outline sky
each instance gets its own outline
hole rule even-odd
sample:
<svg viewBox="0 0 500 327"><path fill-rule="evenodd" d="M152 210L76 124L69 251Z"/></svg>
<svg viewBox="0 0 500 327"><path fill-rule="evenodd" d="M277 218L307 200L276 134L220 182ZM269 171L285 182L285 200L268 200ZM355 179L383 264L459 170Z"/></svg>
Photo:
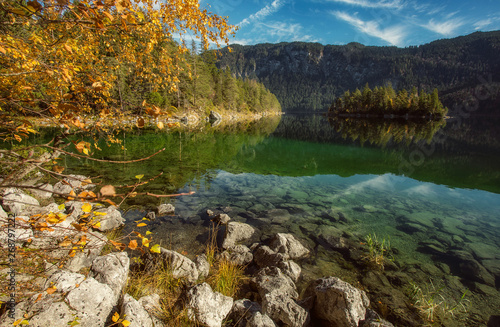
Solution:
<svg viewBox="0 0 500 327"><path fill-rule="evenodd" d="M230 42L245 45L299 41L339 45L356 42L366 45L406 47L428 43L438 39L450 38L479 31L500 30L500 0L323 0L199 0L202 7L208 7L208 10L222 16L228 16L229 23L240 27L234 38L230 37Z"/></svg>

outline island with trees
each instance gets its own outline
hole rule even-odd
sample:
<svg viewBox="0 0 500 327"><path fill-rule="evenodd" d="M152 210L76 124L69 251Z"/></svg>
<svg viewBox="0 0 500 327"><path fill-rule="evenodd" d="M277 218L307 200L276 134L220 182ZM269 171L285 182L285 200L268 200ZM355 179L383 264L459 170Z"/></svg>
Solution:
<svg viewBox="0 0 500 327"><path fill-rule="evenodd" d="M423 117L433 119L441 119L445 117L449 109L444 107L439 99L438 92L435 88L432 93L427 93L423 91L419 91L414 86L409 93L405 88L396 92L390 84L372 89L366 84L362 91L357 88L354 92L346 91L342 96L335 99L329 109L329 114L341 116L349 116L400 117Z"/></svg>

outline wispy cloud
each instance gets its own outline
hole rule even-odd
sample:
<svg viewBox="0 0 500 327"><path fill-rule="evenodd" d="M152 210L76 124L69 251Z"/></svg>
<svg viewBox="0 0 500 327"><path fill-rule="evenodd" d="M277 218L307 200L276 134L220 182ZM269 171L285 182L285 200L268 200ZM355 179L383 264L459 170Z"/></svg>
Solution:
<svg viewBox="0 0 500 327"><path fill-rule="evenodd" d="M480 20L478 21L474 24L475 30L479 30L484 28L492 24L493 22L494 21L490 18L488 18L486 19Z"/></svg>
<svg viewBox="0 0 500 327"><path fill-rule="evenodd" d="M361 32L366 34L372 36L379 38L391 44L392 45L401 46L403 42L402 42L406 34L406 30L404 26L399 25L386 28L382 29L377 21L364 21L360 19L345 12L333 11L330 13L339 19L344 21L348 23L357 29Z"/></svg>
<svg viewBox="0 0 500 327"><path fill-rule="evenodd" d="M433 19L431 19L427 24L421 25L425 28L429 30L445 36L450 36L454 35L456 30L464 24L463 20L459 18L455 18L453 19L446 20L444 21L438 22Z"/></svg>
<svg viewBox="0 0 500 327"><path fill-rule="evenodd" d="M238 24L237 24L240 28L245 26L249 24L254 21L258 21L276 12L282 7L285 2L284 0L275 0L270 4L266 5L265 7L261 9L257 12L244 19Z"/></svg>
<svg viewBox="0 0 500 327"><path fill-rule="evenodd" d="M251 32L246 34L252 36L252 38L238 38L233 42L243 45L270 42L289 42L294 41L317 42L322 41L314 37L306 32L301 24L278 21L272 21L270 22L259 22L254 24Z"/></svg>
<svg viewBox="0 0 500 327"><path fill-rule="evenodd" d="M402 8L404 4L401 0L328 0L331 1L346 4L355 6L359 6L365 8L389 8L398 9Z"/></svg>

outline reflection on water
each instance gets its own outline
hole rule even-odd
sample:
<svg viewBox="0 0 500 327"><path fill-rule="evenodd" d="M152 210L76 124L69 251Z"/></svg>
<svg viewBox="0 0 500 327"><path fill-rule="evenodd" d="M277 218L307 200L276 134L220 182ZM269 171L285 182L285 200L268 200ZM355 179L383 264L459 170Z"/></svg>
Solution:
<svg viewBox="0 0 500 327"><path fill-rule="evenodd" d="M439 124L419 126L408 123L385 122L375 125L362 121L345 121L329 122L324 117L314 116L301 117L285 116L279 124L262 124L268 128L261 132L256 126L246 131L179 131L169 134L145 133L125 136L126 153L119 149L106 149L102 156L115 159L139 157L166 146L167 151L147 162L119 167L90 162L79 162L80 173L104 176L116 184L124 184L123 180L144 173L154 175L163 170L162 177L150 184L148 190L154 192L197 191L194 195L170 200L176 205L176 217L160 217L150 228L156 237L172 247L193 254L201 252L204 246L201 234L206 233L207 223L206 208L226 211L234 220L248 223L258 228L262 241L277 232L292 232L314 251L310 260L303 262L303 275L305 280L327 275L335 275L363 288L369 293L376 309L392 308L384 314L401 325L410 325L412 311L407 289L412 282L427 286L430 278L442 287L442 296L451 299L459 298L466 288L470 290L468 313L459 325L470 326L484 324L490 314L497 314L500 303L500 216L500 148L495 140L489 141L496 132L488 129L474 129L474 125ZM372 233L390 240L394 253L394 263L383 272L370 270L348 249L341 249L332 241L340 237L353 247L363 249L365 237ZM157 199L129 199L128 206L159 204ZM403 174L400 167L405 160L411 164L411 174ZM146 211L130 210L127 217L132 220ZM421 163L410 160L420 150L424 155Z"/></svg>
<svg viewBox="0 0 500 327"><path fill-rule="evenodd" d="M446 125L445 119L439 120L419 120L415 121L400 119L362 119L333 117L328 118L330 124L337 133L341 134L343 138L350 138L355 141L358 140L362 146L366 142L384 147L390 142L400 143L403 142L407 145L413 142L417 142L423 140L430 143L438 130Z"/></svg>

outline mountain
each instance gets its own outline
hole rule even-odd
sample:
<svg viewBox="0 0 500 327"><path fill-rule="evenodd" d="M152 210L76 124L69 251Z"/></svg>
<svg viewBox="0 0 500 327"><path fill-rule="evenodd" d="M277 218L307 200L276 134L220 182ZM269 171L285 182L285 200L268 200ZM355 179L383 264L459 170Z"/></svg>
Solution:
<svg viewBox="0 0 500 327"><path fill-rule="evenodd" d="M370 87L381 86L391 83L395 91L404 88L409 90L414 86L427 92L437 88L444 105L450 108L450 114L469 112L485 114L500 114L500 31L480 32L451 39L438 40L424 45L404 48L367 46L357 43L350 43L346 45L322 45L318 43L297 42L273 44L261 44L249 46L231 45L231 51L227 48L220 50L217 63L218 67L229 71L235 76L257 80L265 85L279 100L284 111L290 112L305 111L313 111L326 112L336 96L339 96L348 90L362 89L368 82Z"/></svg>

